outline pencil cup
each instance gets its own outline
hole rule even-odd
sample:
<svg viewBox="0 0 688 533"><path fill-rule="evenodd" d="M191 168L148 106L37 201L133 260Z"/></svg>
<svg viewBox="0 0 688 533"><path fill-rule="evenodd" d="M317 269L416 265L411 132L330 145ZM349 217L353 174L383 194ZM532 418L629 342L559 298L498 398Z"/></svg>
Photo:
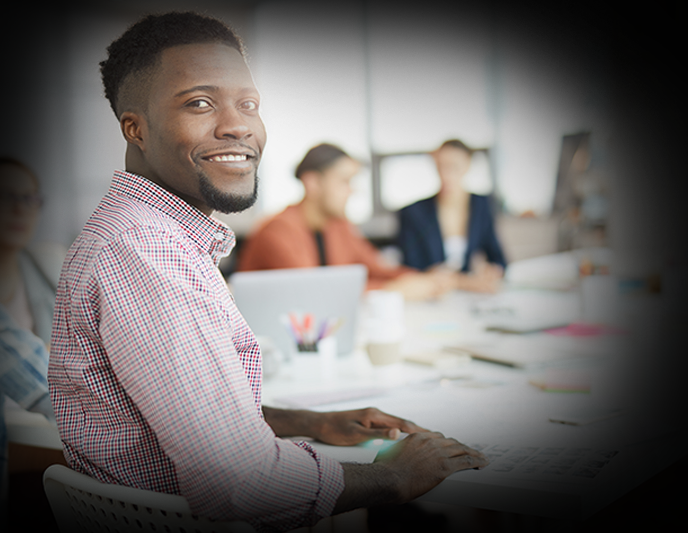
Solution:
<svg viewBox="0 0 688 533"><path fill-rule="evenodd" d="M292 355L292 368L297 379L319 379L330 378L334 376L335 365L337 349L336 336L328 336L311 345L301 345L297 346L295 351Z"/></svg>
<svg viewBox="0 0 688 533"><path fill-rule="evenodd" d="M337 351L337 338L333 335L322 339L317 343L320 362L320 374L322 378L328 379L333 377L335 373L335 366Z"/></svg>

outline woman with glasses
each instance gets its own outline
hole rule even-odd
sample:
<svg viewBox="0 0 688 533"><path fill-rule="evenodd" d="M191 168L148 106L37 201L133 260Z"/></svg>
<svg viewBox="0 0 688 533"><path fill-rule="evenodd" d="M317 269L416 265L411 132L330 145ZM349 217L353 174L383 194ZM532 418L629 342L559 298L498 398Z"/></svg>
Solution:
<svg viewBox="0 0 688 533"><path fill-rule="evenodd" d="M55 294L54 280L50 279L41 264L41 258L28 249L38 222L42 202L37 178L30 169L20 162L9 158L0 158L0 302L20 328L36 333L46 344L50 340L52 317Z"/></svg>
<svg viewBox="0 0 688 533"><path fill-rule="evenodd" d="M45 254L40 254L29 246L36 228L42 202L37 178L29 168L19 161L8 158L0 158L0 529L7 525L9 489L7 431L4 419L6 398L10 399L26 410L41 413L53 421L54 415L48 393L47 379L48 353L56 288L55 269L46 268ZM51 454L49 462L56 462L55 454ZM64 258L50 257L55 262Z"/></svg>

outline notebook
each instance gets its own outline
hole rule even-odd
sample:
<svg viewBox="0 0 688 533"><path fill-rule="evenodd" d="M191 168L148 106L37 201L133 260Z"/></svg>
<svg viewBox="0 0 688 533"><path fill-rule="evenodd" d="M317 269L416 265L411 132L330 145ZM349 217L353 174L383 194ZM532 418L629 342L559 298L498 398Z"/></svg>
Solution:
<svg viewBox="0 0 688 533"><path fill-rule="evenodd" d="M334 334L337 340L337 353L348 354L354 350L358 313L367 278L367 269L362 264L291 269L281 269L232 273L228 279L229 286L238 308L256 335L268 337L287 358L294 350L295 342L288 326L289 313L302 316L308 313L312 314L314 323L318 325L329 319L341 319L340 325Z"/></svg>
<svg viewBox="0 0 688 533"><path fill-rule="evenodd" d="M545 333L536 333L519 335L496 332L488 332L481 339L471 342L463 342L443 347L449 352L468 353L473 358L518 368L524 368L567 361L612 355L618 350L618 339L611 335L587 338L575 337L562 337Z"/></svg>
<svg viewBox="0 0 688 533"><path fill-rule="evenodd" d="M511 332L523 333L566 326L577 320L580 314L580 296L575 292L552 291L542 290L522 290L507 291L481 300L474 304L474 315L484 323L487 328Z"/></svg>

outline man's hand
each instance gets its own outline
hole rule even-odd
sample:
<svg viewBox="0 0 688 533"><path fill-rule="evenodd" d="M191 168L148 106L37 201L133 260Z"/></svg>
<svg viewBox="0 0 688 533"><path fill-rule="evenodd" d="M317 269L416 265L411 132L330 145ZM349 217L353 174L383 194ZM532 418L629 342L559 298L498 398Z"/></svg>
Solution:
<svg viewBox="0 0 688 533"><path fill-rule="evenodd" d="M399 437L401 432L408 433L427 431L414 423L385 413L375 408L368 408L348 411L326 412L318 412L306 410L284 410L263 406L263 412L266 420L278 436L300 436L311 437L328 444L337 445L353 445L373 439L380 438L395 440Z"/></svg>
<svg viewBox="0 0 688 533"><path fill-rule="evenodd" d="M384 463L398 476L399 482L397 486L400 492L399 497L402 502L409 501L425 493L453 473L461 470L485 467L489 462L488 458L482 453L464 444L453 438L447 438L438 432L423 432L413 434L383 451L378 454L374 461Z"/></svg>
<svg viewBox="0 0 688 533"><path fill-rule="evenodd" d="M489 462L486 456L452 438L446 438L439 432L415 432L379 454L373 464L343 463L345 483L345 489L339 497L335 507L334 514L365 506L388 504L398 504L410 501L430 490L451 474L461 470L485 467Z"/></svg>
<svg viewBox="0 0 688 533"><path fill-rule="evenodd" d="M358 410L318 413L314 413L314 430L311 436L325 443L335 445L353 445L373 439L381 438L395 440L399 438L401 432L412 433L429 431L412 422L385 413L375 408L367 408Z"/></svg>

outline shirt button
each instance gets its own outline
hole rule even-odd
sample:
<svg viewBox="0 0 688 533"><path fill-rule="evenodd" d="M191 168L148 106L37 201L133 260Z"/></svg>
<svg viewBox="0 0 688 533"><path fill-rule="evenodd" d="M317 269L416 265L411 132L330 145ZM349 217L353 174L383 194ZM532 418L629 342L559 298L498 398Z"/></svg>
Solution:
<svg viewBox="0 0 688 533"><path fill-rule="evenodd" d="M218 241L220 241L224 240L225 237L223 233L221 232L217 232L215 235L215 239Z"/></svg>

